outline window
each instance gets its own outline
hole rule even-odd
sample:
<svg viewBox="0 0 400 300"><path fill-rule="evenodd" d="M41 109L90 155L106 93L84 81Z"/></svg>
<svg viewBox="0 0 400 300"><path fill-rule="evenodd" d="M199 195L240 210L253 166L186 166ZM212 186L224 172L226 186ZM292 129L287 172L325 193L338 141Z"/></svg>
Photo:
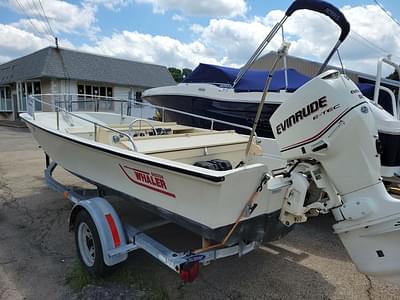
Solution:
<svg viewBox="0 0 400 300"><path fill-rule="evenodd" d="M12 109L11 93L11 89L10 87L6 87L5 89L5 93L6 107L7 110L11 111Z"/></svg>
<svg viewBox="0 0 400 300"><path fill-rule="evenodd" d="M27 85L27 89L28 95L32 95L33 93L33 83L31 82L27 82L26 85Z"/></svg>
<svg viewBox="0 0 400 300"><path fill-rule="evenodd" d="M4 87L0 87L0 111L12 111L11 92L11 88L7 86L2 86Z"/></svg>
<svg viewBox="0 0 400 300"><path fill-rule="evenodd" d="M97 86L93 86L93 94L94 96L98 96L99 94L99 88Z"/></svg>
<svg viewBox="0 0 400 300"><path fill-rule="evenodd" d="M106 95L106 87L100 87L100 96L101 96L105 97Z"/></svg>
<svg viewBox="0 0 400 300"><path fill-rule="evenodd" d="M39 81L26 81L22 82L19 82L16 84L17 98L18 111L26 111L27 109L27 104L28 96L33 94L38 95L42 94L41 93L41 82ZM35 101L35 111L42 110L42 103L37 101ZM10 89L9 101L11 107L11 91ZM35 96L40 100L41 100L41 96Z"/></svg>
<svg viewBox="0 0 400 300"><path fill-rule="evenodd" d="M93 86L87 85L85 87L85 94L88 95L92 95L92 87Z"/></svg>
<svg viewBox="0 0 400 300"><path fill-rule="evenodd" d="M113 95L113 91L112 87L107 87L107 97L112 97Z"/></svg>
<svg viewBox="0 0 400 300"><path fill-rule="evenodd" d="M84 89L84 85L78 85L78 94L81 95L85 94Z"/></svg>
<svg viewBox="0 0 400 300"><path fill-rule="evenodd" d="M78 85L77 91L78 93L78 109L80 110L84 108L85 102L84 104L85 98L85 96L82 96L85 94L84 89L84 85Z"/></svg>
<svg viewBox="0 0 400 300"><path fill-rule="evenodd" d="M26 88L25 83L27 82L24 82L20 83L20 97L18 105L19 107L19 111L26 111L27 109L27 99Z"/></svg>
<svg viewBox="0 0 400 300"><path fill-rule="evenodd" d="M41 94L41 86L40 82L33 82L34 90L34 94Z"/></svg>
<svg viewBox="0 0 400 300"><path fill-rule="evenodd" d="M138 90L135 94L135 100L138 102L142 102L142 92L138 92Z"/></svg>
<svg viewBox="0 0 400 300"><path fill-rule="evenodd" d="M96 109L95 104L96 106L96 100L98 104L97 108L101 111L114 111L114 105L112 101L106 101L106 97L113 97L113 88L111 87L91 85L78 84L78 94L84 94L84 96L80 96L78 100L85 100L86 102L81 101L78 105L79 109L84 110L88 110L92 111Z"/></svg>

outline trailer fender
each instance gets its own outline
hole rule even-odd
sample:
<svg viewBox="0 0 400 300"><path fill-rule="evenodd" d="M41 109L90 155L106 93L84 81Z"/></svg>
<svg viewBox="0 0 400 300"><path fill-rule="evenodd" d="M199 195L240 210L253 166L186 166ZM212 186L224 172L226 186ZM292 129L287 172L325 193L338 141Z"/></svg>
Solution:
<svg viewBox="0 0 400 300"><path fill-rule="evenodd" d="M128 256L127 251L123 251L126 245L126 236L120 219L114 208L112 206L106 199L99 197L80 201L74 205L70 214L69 221L69 229L70 231L74 230L75 220L78 213L82 210L86 210L91 217L95 225L99 235L104 259L104 263L108 266L114 265L126 260ZM121 248L121 252L117 250ZM113 255L110 254L112 250Z"/></svg>

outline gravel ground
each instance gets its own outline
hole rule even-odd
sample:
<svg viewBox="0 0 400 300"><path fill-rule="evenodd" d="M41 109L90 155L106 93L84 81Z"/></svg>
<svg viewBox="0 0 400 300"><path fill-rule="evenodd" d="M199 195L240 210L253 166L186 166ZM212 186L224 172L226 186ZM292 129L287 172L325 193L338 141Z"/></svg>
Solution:
<svg viewBox="0 0 400 300"><path fill-rule="evenodd" d="M26 129L4 127L0 128L0 299L146 299L159 298L182 299L400 299L400 288L361 274L355 268L337 237L332 233L331 226L334 220L329 216L321 217L299 226L283 239L259 249L241 258L233 257L215 262L203 268L197 281L191 284L182 286L177 275L143 252L133 253L125 264L124 270L132 270L128 277L133 277L121 283L113 283L107 280L91 282L78 292L66 284L66 279L76 266L75 247L72 234L68 232L67 221L71 205L60 194L50 190L43 181L44 156ZM152 233L175 248L196 247L199 241L198 237L174 225L168 225ZM65 172L56 170L56 177L72 185L81 185L79 181ZM125 211L133 210L117 198L114 203ZM145 213L135 209L130 215L134 218L144 218Z"/></svg>

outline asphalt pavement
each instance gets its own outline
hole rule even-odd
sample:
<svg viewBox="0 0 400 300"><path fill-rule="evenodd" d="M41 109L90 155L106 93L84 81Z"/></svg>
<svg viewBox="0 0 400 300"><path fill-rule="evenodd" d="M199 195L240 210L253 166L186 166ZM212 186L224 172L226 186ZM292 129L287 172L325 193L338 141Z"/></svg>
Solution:
<svg viewBox="0 0 400 300"><path fill-rule="evenodd" d="M172 299L382 299L400 299L400 288L385 282L359 273L351 261L337 236L332 233L331 225L334 221L330 214L297 226L290 234L281 240L267 245L243 257L232 257L220 260L202 268L199 278L193 283L182 287L177 274L173 272L142 251L131 254L125 266L135 270L147 280L155 282L165 291L164 297ZM77 293L66 284L66 277L76 263L76 253L73 235L68 230L67 222L71 204L64 199L62 194L51 191L46 185L43 178L44 162L44 154L26 129L5 127L0 127L0 299L68 299L76 297ZM154 231L154 235L174 247L183 249L197 246L200 238L172 224ZM129 218L139 219L145 217L146 213L119 199L114 199L116 205L124 211ZM55 176L65 183L80 186L81 182L64 171L58 169Z"/></svg>

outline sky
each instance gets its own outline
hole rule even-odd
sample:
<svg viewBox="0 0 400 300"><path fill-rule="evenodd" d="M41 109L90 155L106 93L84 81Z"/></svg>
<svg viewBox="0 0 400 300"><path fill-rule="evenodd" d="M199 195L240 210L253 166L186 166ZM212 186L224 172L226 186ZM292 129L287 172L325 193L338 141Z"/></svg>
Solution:
<svg viewBox="0 0 400 300"><path fill-rule="evenodd" d="M92 0L71 1L51 0L0 0L0 63L28 54L50 45L54 45L53 35L58 37L60 47L121 58L183 68L193 68L201 62L236 67L242 66L255 50L276 22L280 20L292 1L252 0ZM376 63L378 58L392 53L394 61L400 62L400 26L388 16L374 0L355 1L337 0L329 0L344 13L351 26L351 33L340 49L344 67L372 74L376 72ZM340 29L326 17L317 13L308 11L296 11L284 26L285 39L291 43L289 54L317 61L322 61L339 36ZM378 1L395 20L400 20L400 0L380 0ZM263 53L278 49L283 39L279 33ZM46 25L46 19L43 15L42 6L50 25ZM335 55L332 62L337 65L339 61Z"/></svg>

